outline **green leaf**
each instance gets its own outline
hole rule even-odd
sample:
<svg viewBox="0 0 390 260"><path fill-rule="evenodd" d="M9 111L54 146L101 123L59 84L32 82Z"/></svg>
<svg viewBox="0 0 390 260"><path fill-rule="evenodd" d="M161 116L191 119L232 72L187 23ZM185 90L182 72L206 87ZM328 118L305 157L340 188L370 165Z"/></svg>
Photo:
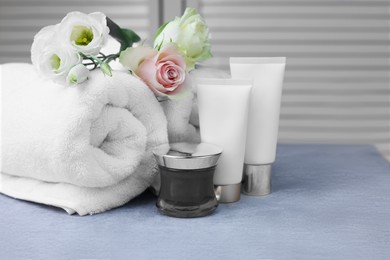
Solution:
<svg viewBox="0 0 390 260"><path fill-rule="evenodd" d="M93 55L89 55L91 56L85 56L90 59L91 59L98 64L101 64L102 62L102 60Z"/></svg>
<svg viewBox="0 0 390 260"><path fill-rule="evenodd" d="M157 51L160 51L163 43L165 41L163 40L162 40L159 45L158 47L157 45Z"/></svg>
<svg viewBox="0 0 390 260"><path fill-rule="evenodd" d="M123 37L121 32L121 28L114 22L108 17L106 17L107 25L108 26L110 30L109 34L114 38L120 42L124 41L123 40Z"/></svg>
<svg viewBox="0 0 390 260"><path fill-rule="evenodd" d="M109 34L114 38L121 44L120 51L124 50L128 47L132 46L134 42L136 42L140 41L140 37L133 31L129 29L125 29L121 28L113 21L108 17L106 17L107 22L107 26L108 26L110 30Z"/></svg>
<svg viewBox="0 0 390 260"><path fill-rule="evenodd" d="M140 41L142 39L133 31L129 29L123 28L121 29L122 33L128 41L133 43L136 42Z"/></svg>
<svg viewBox="0 0 390 260"><path fill-rule="evenodd" d="M111 67L106 63L104 62L100 64L100 68L102 72L106 75L110 76L110 77L112 76L112 72Z"/></svg>

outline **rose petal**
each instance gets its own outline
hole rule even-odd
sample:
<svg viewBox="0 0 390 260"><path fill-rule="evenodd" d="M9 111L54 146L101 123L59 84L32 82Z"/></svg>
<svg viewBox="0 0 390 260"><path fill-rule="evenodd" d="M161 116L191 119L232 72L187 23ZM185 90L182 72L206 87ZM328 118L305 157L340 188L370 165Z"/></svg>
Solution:
<svg viewBox="0 0 390 260"><path fill-rule="evenodd" d="M185 78L185 81L180 85L173 91L169 93L168 97L173 100L177 100L182 98L186 96L190 93L191 93L191 83L187 74Z"/></svg>
<svg viewBox="0 0 390 260"><path fill-rule="evenodd" d="M125 50L121 52L119 59L120 63L125 67L135 72L143 61L146 59L151 57L157 54L157 51L149 47L141 46L137 46L139 47L130 47Z"/></svg>
<svg viewBox="0 0 390 260"><path fill-rule="evenodd" d="M162 62L170 61L181 67L185 69L186 68L186 64L184 59L183 56L176 54L173 54L166 56L158 61Z"/></svg>
<svg viewBox="0 0 390 260"><path fill-rule="evenodd" d="M174 90L177 86L183 83L185 76L185 71L180 67L173 63L173 62L168 61L164 63L159 63L157 67L157 74L156 74L158 82L163 85L163 86L166 90L170 91Z"/></svg>
<svg viewBox="0 0 390 260"><path fill-rule="evenodd" d="M179 65L179 66L184 68L186 67L184 59L180 50L177 45L173 43L168 43L170 44L165 45L163 49L161 50L160 51L158 59L159 61L163 61L170 60L174 62Z"/></svg>
<svg viewBox="0 0 390 260"><path fill-rule="evenodd" d="M165 92L165 90L163 86L157 81L156 76L156 72L157 70L156 65L154 61L156 55L151 57L144 60L135 72L149 87L153 92L155 88L159 92Z"/></svg>

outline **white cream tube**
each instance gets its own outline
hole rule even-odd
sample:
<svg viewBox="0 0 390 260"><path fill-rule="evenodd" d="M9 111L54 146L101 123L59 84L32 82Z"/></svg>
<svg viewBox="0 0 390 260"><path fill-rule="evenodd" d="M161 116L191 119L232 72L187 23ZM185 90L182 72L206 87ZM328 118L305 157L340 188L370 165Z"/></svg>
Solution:
<svg viewBox="0 0 390 260"><path fill-rule="evenodd" d="M240 199L242 175L242 166L244 162L247 127L249 105L252 86L252 80L212 79L198 79L197 84L198 102L200 129L201 138L202 142L214 144L222 148L223 151L218 163L214 177L214 185L218 186L216 191L220 193L219 202L227 203L236 201Z"/></svg>
<svg viewBox="0 0 390 260"><path fill-rule="evenodd" d="M253 87L250 104L245 160L243 182L243 193L250 195L265 195L271 193L271 166L275 159L278 133L280 109L282 89L286 61L286 57L264 58L246 58L230 57L230 66L232 78L243 79L253 79Z"/></svg>

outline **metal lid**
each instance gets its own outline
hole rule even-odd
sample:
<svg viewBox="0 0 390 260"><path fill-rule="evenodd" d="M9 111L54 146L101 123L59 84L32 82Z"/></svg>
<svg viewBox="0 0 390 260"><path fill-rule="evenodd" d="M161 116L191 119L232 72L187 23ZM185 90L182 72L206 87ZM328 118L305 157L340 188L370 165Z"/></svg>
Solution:
<svg viewBox="0 0 390 260"><path fill-rule="evenodd" d="M206 143L173 143L169 145L171 147L169 151L158 149L153 151L155 157L158 164L169 168L178 169L202 169L212 167L216 165L219 158L222 152L222 149L214 145Z"/></svg>
<svg viewBox="0 0 390 260"><path fill-rule="evenodd" d="M260 165L256 165L244 164L243 178L242 191L245 195L260 196L267 195L271 193L271 182L272 168L272 164Z"/></svg>
<svg viewBox="0 0 390 260"><path fill-rule="evenodd" d="M237 183L239 184L223 185L215 185L215 192L219 203L229 203L236 202L240 200L241 188L241 183Z"/></svg>

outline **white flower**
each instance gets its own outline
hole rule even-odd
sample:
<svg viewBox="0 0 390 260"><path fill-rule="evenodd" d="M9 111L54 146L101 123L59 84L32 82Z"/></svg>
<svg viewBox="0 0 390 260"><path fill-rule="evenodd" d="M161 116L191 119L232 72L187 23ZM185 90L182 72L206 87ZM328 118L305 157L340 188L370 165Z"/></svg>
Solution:
<svg viewBox="0 0 390 260"><path fill-rule="evenodd" d="M129 47L125 50L120 53L119 62L125 67L129 69L133 72L135 72L144 60L149 57L153 56L157 53L159 53L157 51L149 47L143 46L138 46L136 47Z"/></svg>
<svg viewBox="0 0 390 260"><path fill-rule="evenodd" d="M64 49L53 46L47 46L41 53L37 60L37 64L34 64L40 74L45 78L52 79L57 82L63 83L65 79L71 68L80 63L81 63L81 58L79 54L73 51L68 49Z"/></svg>
<svg viewBox="0 0 390 260"><path fill-rule="evenodd" d="M80 12L72 12L67 14L65 18L61 22L58 30L57 35L66 45L79 52L86 55L97 55L105 43L107 39L109 33L109 29L107 26L106 16L103 13L97 12L89 14L85 14Z"/></svg>
<svg viewBox="0 0 390 260"><path fill-rule="evenodd" d="M58 24L54 26L50 26L44 27L41 31L37 33L34 39L31 50L31 56L32 62L38 73L45 78L52 79L57 82L63 83L67 75L71 68L77 64L81 63L81 58L79 54L73 50L65 48L61 44L55 36L58 28Z"/></svg>
<svg viewBox="0 0 390 260"><path fill-rule="evenodd" d="M34 65L38 63L38 60L41 53L44 48L46 48L51 42L53 45L53 39L55 39L55 33L58 28L58 25L51 25L43 28L35 35L31 49L31 58L32 62Z"/></svg>
<svg viewBox="0 0 390 260"><path fill-rule="evenodd" d="M187 8L182 17L177 17L172 21L161 27L157 32L154 42L154 48L160 48L171 42L176 43L185 55L187 66L188 68L192 69L197 61L205 60L212 57L210 49L210 37L209 30L202 16L200 16L194 8Z"/></svg>
<svg viewBox="0 0 390 260"><path fill-rule="evenodd" d="M85 81L88 77L90 71L82 64L78 64L72 68L69 72L67 76L66 80L69 85L79 84Z"/></svg>

